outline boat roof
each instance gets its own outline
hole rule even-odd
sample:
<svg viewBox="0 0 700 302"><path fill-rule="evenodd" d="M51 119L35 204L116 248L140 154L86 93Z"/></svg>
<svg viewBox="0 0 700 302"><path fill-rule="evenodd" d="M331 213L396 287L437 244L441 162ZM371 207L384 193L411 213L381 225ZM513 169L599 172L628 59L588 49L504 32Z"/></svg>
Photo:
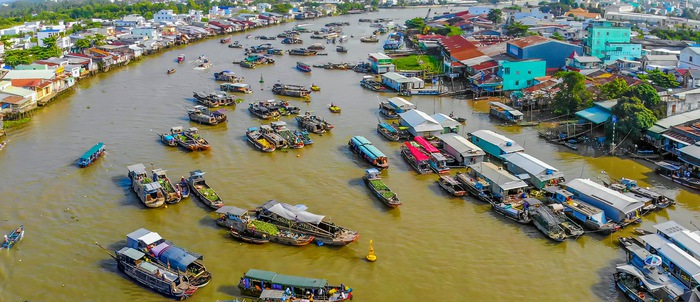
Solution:
<svg viewBox="0 0 700 302"><path fill-rule="evenodd" d="M286 203L282 203L275 200L269 200L261 206L264 209L274 213L283 218L293 221L306 222L315 224L319 224L323 220L325 216L314 214L301 209L295 206Z"/></svg>
<svg viewBox="0 0 700 302"><path fill-rule="evenodd" d="M412 142L404 142L405 145L409 151L414 157L417 161L425 161L429 160L429 157L423 153L417 148L410 143Z"/></svg>
<svg viewBox="0 0 700 302"><path fill-rule="evenodd" d="M667 236L672 236L670 235L684 230L688 230L685 227L672 220L654 225L654 227L657 231L657 233L659 233L663 234Z"/></svg>
<svg viewBox="0 0 700 302"><path fill-rule="evenodd" d="M249 87L249 84L239 83L233 83L232 86L241 88L245 88Z"/></svg>
<svg viewBox="0 0 700 302"><path fill-rule="evenodd" d="M365 170L366 174L378 174L381 172L378 169L374 168L370 168Z"/></svg>
<svg viewBox="0 0 700 302"><path fill-rule="evenodd" d="M235 215L240 216L246 213L248 211L234 206L223 206L216 210L216 213L221 214L231 214Z"/></svg>
<svg viewBox="0 0 700 302"><path fill-rule="evenodd" d="M664 168L673 171L679 170L682 169L678 166L664 161L659 161L661 162L655 162L655 164L662 168Z"/></svg>
<svg viewBox="0 0 700 302"><path fill-rule="evenodd" d="M441 174L440 179L447 183L451 184L452 185L460 185L460 183L455 179L451 176L447 175L442 175Z"/></svg>
<svg viewBox="0 0 700 302"><path fill-rule="evenodd" d="M187 267L192 263L198 260L196 256L179 247L171 245L167 243L163 242L151 250L161 261L165 263L169 263L172 269L176 269L180 271L187 271Z"/></svg>
<svg viewBox="0 0 700 302"><path fill-rule="evenodd" d="M354 136L354 137L350 139L358 146L369 145L373 144L363 136Z"/></svg>
<svg viewBox="0 0 700 302"><path fill-rule="evenodd" d="M471 133L472 136L475 136L492 144L497 146L507 153L519 152L525 149L514 141L500 134L494 132L490 130L478 130Z"/></svg>
<svg viewBox="0 0 700 302"><path fill-rule="evenodd" d="M129 247L124 247L118 251L116 253L124 255L134 260L138 260L142 258L145 254L144 253Z"/></svg>
<svg viewBox="0 0 700 302"><path fill-rule="evenodd" d="M528 186L524 181L520 179L508 172L492 163L488 162L481 162L468 166L479 174L486 178L491 182L496 183L500 187L505 190L509 190L513 189L524 188Z"/></svg>
<svg viewBox="0 0 700 302"><path fill-rule="evenodd" d="M445 156L443 154L439 153L431 153L431 155L430 156L434 158L436 160L441 161L445 161L447 160Z"/></svg>
<svg viewBox="0 0 700 302"><path fill-rule="evenodd" d="M321 279L301 277L295 276L283 275L272 272L254 269L250 269L245 273L245 277L248 278L265 281L275 284L279 284L285 286L298 287L307 289L322 288L329 284L326 279Z"/></svg>
<svg viewBox="0 0 700 302"><path fill-rule="evenodd" d="M386 157L385 154L375 147L376 146L370 145L364 145L358 148L364 152L369 153L366 155L369 155L373 157L373 159L384 157Z"/></svg>
<svg viewBox="0 0 700 302"><path fill-rule="evenodd" d="M634 212L640 209L644 206L644 202L642 202L633 198L616 191L608 188L589 179L577 178L567 182L566 187L569 189L577 191L578 193L595 199L602 203L614 208L626 214Z"/></svg>
<svg viewBox="0 0 700 302"><path fill-rule="evenodd" d="M163 168L157 168L152 170L152 173L159 175L164 175L166 174L167 170L161 169Z"/></svg>
<svg viewBox="0 0 700 302"><path fill-rule="evenodd" d="M422 111L416 110L411 110L399 113L403 125L405 121L408 126L413 127L416 132L441 132L443 129L442 125L430 116Z"/></svg>
<svg viewBox="0 0 700 302"><path fill-rule="evenodd" d="M94 154L100 151L104 146L105 145L101 142L99 143L98 143L92 147L86 152L81 156L81 159L88 160Z"/></svg>
<svg viewBox="0 0 700 302"><path fill-rule="evenodd" d="M387 123L380 123L379 126L384 129L385 129L392 134L397 132L395 128L389 124Z"/></svg>
<svg viewBox="0 0 700 302"><path fill-rule="evenodd" d="M440 151L423 137L421 136L418 136L414 137L414 141L415 141L421 145L428 153L439 153Z"/></svg>
<svg viewBox="0 0 700 302"><path fill-rule="evenodd" d="M388 98L387 101L394 106L398 108L407 109L415 109L416 107L414 104L401 97L391 97L393 98Z"/></svg>
<svg viewBox="0 0 700 302"><path fill-rule="evenodd" d="M280 290L264 289L261 294L259 298L264 300L265 299L280 299L284 298L286 294L285 291Z"/></svg>
<svg viewBox="0 0 700 302"><path fill-rule="evenodd" d="M173 128L172 126L171 131L175 132L179 132L183 131L183 127L181 126L176 126L174 127Z"/></svg>
<svg viewBox="0 0 700 302"><path fill-rule="evenodd" d="M467 157L470 156L474 156L485 155L485 153L482 149L475 145L467 139L455 133L448 133L446 134L437 135L437 138L447 145L448 145L463 156Z"/></svg>
<svg viewBox="0 0 700 302"><path fill-rule="evenodd" d="M146 172L146 168L143 164L139 163L140 164L136 164L128 166L127 167L128 171L137 174L145 174Z"/></svg>
<svg viewBox="0 0 700 302"><path fill-rule="evenodd" d="M672 262L678 267L680 268L697 281L700 280L700 261L691 256L676 245L670 242L658 234L649 234L638 237L647 244L655 249L657 253Z"/></svg>
<svg viewBox="0 0 700 302"><path fill-rule="evenodd" d="M523 116L523 113L518 110L515 109L500 102L489 102L489 105L495 107L497 107L505 111L507 111L512 115L517 117L518 116Z"/></svg>
<svg viewBox="0 0 700 302"><path fill-rule="evenodd" d="M518 167L523 170L529 174L538 176L542 175L563 176L562 172L546 163L530 155L523 152L514 152L516 153L505 154L501 156L505 159L504 160Z"/></svg>
<svg viewBox="0 0 700 302"><path fill-rule="evenodd" d="M130 248L137 248L137 242L141 242L145 244L145 245L149 245L154 243L162 239L162 238L157 232L153 232L144 228L141 228L127 235L127 242Z"/></svg>
<svg viewBox="0 0 700 302"><path fill-rule="evenodd" d="M162 188L162 187L158 182L154 181L155 182L148 183L144 185L146 191L150 193L158 190Z"/></svg>
<svg viewBox="0 0 700 302"><path fill-rule="evenodd" d="M673 242L681 247L690 254L696 258L700 258L700 235L694 232L688 230L684 230L679 232L674 233L670 236Z"/></svg>

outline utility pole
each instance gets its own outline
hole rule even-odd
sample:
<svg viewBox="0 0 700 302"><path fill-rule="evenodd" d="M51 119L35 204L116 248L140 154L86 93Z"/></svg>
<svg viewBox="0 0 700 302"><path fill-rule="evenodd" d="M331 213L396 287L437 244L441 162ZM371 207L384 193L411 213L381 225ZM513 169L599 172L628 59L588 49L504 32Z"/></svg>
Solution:
<svg viewBox="0 0 700 302"><path fill-rule="evenodd" d="M610 149L610 151L613 156L615 152L615 130L616 126L617 118L614 114L612 117L613 126L612 133L611 151Z"/></svg>

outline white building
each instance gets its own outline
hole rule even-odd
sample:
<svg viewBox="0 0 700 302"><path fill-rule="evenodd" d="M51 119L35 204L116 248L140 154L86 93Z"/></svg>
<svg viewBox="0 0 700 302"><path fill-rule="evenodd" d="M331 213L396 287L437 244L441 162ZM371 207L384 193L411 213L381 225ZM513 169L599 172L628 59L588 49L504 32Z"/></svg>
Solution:
<svg viewBox="0 0 700 302"><path fill-rule="evenodd" d="M700 69L700 47L686 47L685 49L681 50L679 62L679 68L685 69L688 68L696 69Z"/></svg>
<svg viewBox="0 0 700 302"><path fill-rule="evenodd" d="M117 27L132 27L143 26L146 22L145 18L137 14L132 14L124 17L120 20L115 20L113 24Z"/></svg>
<svg viewBox="0 0 700 302"><path fill-rule="evenodd" d="M468 12L469 10L469 14L475 15L488 14L493 8L494 7L475 6L471 7L469 7Z"/></svg>
<svg viewBox="0 0 700 302"><path fill-rule="evenodd" d="M257 4L257 11L260 12L265 12L271 10L272 6L268 3L261 3Z"/></svg>
<svg viewBox="0 0 700 302"><path fill-rule="evenodd" d="M523 11L514 13L514 19L517 21L523 18L530 17L535 18L541 20L551 20L555 17L553 15L549 13L545 13L541 12L538 8L532 8L534 9L530 9L530 11L524 12Z"/></svg>
<svg viewBox="0 0 700 302"><path fill-rule="evenodd" d="M37 32L37 37L38 45L41 47L46 47L46 46L43 41L45 39L50 37L59 36L60 39L60 31L57 29L46 29Z"/></svg>
<svg viewBox="0 0 700 302"><path fill-rule="evenodd" d="M173 10L161 10L156 13L155 13L153 17L153 21L157 23L164 22L169 22L173 23L177 21L178 19L176 14L174 14Z"/></svg>

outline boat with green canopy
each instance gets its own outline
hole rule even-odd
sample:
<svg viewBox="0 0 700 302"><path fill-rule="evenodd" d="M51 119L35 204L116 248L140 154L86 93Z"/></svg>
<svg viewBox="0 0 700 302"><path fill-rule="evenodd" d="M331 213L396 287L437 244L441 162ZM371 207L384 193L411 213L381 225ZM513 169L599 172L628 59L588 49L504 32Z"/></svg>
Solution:
<svg viewBox="0 0 700 302"><path fill-rule="evenodd" d="M78 165L80 168L84 168L90 165L98 158L104 154L105 150L105 148L104 143L100 142L99 142L81 156L78 161Z"/></svg>
<svg viewBox="0 0 700 302"><path fill-rule="evenodd" d="M240 280L238 287L243 295L255 297L260 297L264 289L283 290L286 294L294 299L308 299L312 301L344 301L352 299L352 288L343 285L335 286L329 285L327 279L321 279L284 275L269 271L254 269L249 269Z"/></svg>

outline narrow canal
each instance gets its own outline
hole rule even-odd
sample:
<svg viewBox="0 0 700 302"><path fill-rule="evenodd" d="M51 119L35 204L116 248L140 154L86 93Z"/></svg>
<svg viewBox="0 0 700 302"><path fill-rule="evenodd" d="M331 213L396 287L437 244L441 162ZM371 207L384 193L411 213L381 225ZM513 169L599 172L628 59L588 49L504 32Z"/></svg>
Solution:
<svg viewBox="0 0 700 302"><path fill-rule="evenodd" d="M332 21L350 21L345 34L355 36L346 43L349 53L335 53L335 45L327 45L328 56L306 57L279 56L276 65L244 70L230 62L243 58L243 50L228 48L214 39L151 57L114 72L86 80L65 99L39 111L28 125L10 131L10 142L0 154L0 228L4 233L23 223L26 229L25 240L10 251L0 251L0 301L164 301L163 297L135 283L117 271L115 263L95 242L114 250L124 246L126 234L144 226L185 248L204 255L204 262L213 275L213 281L194 295L192 301L212 301L236 296L239 277L250 267L287 274L326 278L332 283L343 283L353 287L356 301L596 301L621 300L612 283L613 265L625 260L615 241L618 234L605 237L593 234L558 244L548 241L534 227L518 225L493 213L488 206L471 198L451 198L438 188L435 175L417 176L399 156L399 143L390 143L376 133L378 101L394 95L369 92L358 85L362 75L354 72L315 69L308 75L294 69L295 63L354 62L365 61L368 53L381 51L381 44L360 43L359 38L372 32L367 23L358 23L359 17L389 17L404 20L425 15L427 9L408 9L313 20L315 30ZM310 210L362 234L358 242L340 248L312 246L250 245L234 241L226 231L215 224L215 214L195 198L164 208L146 209L130 189L126 166L137 163L167 169L171 178L178 178L197 168L206 171L207 180L228 204L250 209L270 199L308 206ZM654 223L673 219L686 226L698 219L699 194L680 189L654 174L651 167L631 160L605 157L591 158L548 144L537 138L537 128L502 128L488 118L484 101L416 96L410 99L421 111L449 113L468 118L462 134L481 129L496 130L519 142L531 154L564 171L568 179L583 177L595 179L627 177L639 179L642 186L653 186L678 199L677 206L646 217L642 226L650 229ZM266 154L257 151L243 140L246 128L262 124L246 111L249 102L274 98L269 88L276 82L320 86L322 91L313 93L310 102L289 101L326 118L336 126L331 133L313 137L316 144L299 150ZM188 153L161 145L157 134L178 125L189 127L185 108L194 105L192 91L210 91L219 88L211 73L229 69L243 76L254 89L236 109L228 108L229 123L217 126L198 126L213 148L208 152ZM404 204L399 209L388 210L372 197L361 179L367 165L347 150L347 141L354 135L364 135L389 157L391 168L384 174L385 182L398 193ZM75 159L100 140L107 145L107 155L85 170L76 167ZM201 54L210 58L214 67L205 71L193 70L193 60ZM274 35L296 24L290 24L254 31L251 35ZM373 238L378 262L365 263L369 240ZM246 33L232 36L248 47L266 42L245 38ZM343 108L342 114L332 114L327 109L331 101ZM188 63L179 65L174 61L181 52L187 56ZM293 118L282 118L292 129L297 127ZM281 45L279 39L271 43L286 50L295 46ZM165 75L168 68L178 68L175 74ZM305 46L317 42L305 36Z"/></svg>

